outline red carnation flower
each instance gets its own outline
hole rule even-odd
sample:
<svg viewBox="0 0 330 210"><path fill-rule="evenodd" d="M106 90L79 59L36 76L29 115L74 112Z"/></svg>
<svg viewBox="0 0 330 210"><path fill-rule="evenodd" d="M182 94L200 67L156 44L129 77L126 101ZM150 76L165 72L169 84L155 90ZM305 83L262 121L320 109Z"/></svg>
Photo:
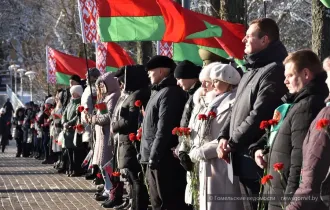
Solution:
<svg viewBox="0 0 330 210"><path fill-rule="evenodd" d="M89 109L90 108L85 108L85 112L86 110L88 113Z"/></svg>
<svg viewBox="0 0 330 210"><path fill-rule="evenodd" d="M316 128L317 130L321 130L325 128L329 125L330 121L327 119L323 119L325 118L321 119L318 121L317 120Z"/></svg>
<svg viewBox="0 0 330 210"><path fill-rule="evenodd" d="M178 131L178 127L175 127L172 131L172 135L177 135Z"/></svg>
<svg viewBox="0 0 330 210"><path fill-rule="evenodd" d="M96 177L97 175L97 178L101 179L102 178L102 174L101 173L97 173Z"/></svg>
<svg viewBox="0 0 330 210"><path fill-rule="evenodd" d="M122 174L119 172L114 172L113 171L112 176L117 177L118 177Z"/></svg>
<svg viewBox="0 0 330 210"><path fill-rule="evenodd" d="M84 160L83 163L86 164L89 162L86 160Z"/></svg>
<svg viewBox="0 0 330 210"><path fill-rule="evenodd" d="M82 124L76 124L78 125L72 127L76 130L77 130L78 133L83 133L85 128L84 127Z"/></svg>
<svg viewBox="0 0 330 210"><path fill-rule="evenodd" d="M208 117L212 119L216 118L216 113L214 111L211 111L208 113Z"/></svg>
<svg viewBox="0 0 330 210"><path fill-rule="evenodd" d="M199 114L198 116L198 120L207 120L207 116L204 114Z"/></svg>
<svg viewBox="0 0 330 210"><path fill-rule="evenodd" d="M9 122L7 122L8 127L11 123Z"/></svg>
<svg viewBox="0 0 330 210"><path fill-rule="evenodd" d="M260 129L264 130L265 129L269 127L269 122L267 121L262 121L260 124Z"/></svg>
<svg viewBox="0 0 330 210"><path fill-rule="evenodd" d="M78 113L79 111L80 113L84 111L85 107L84 109L84 106L80 106L76 109L78 109Z"/></svg>
<svg viewBox="0 0 330 210"><path fill-rule="evenodd" d="M141 141L142 136L139 132L136 136L136 140Z"/></svg>
<svg viewBox="0 0 330 210"><path fill-rule="evenodd" d="M133 142L136 140L137 140L136 135L135 133L130 133L129 136L129 140Z"/></svg>
<svg viewBox="0 0 330 210"><path fill-rule="evenodd" d="M268 123L271 127L273 125L277 125L278 124L278 120L272 119L267 121L269 122Z"/></svg>
<svg viewBox="0 0 330 210"><path fill-rule="evenodd" d="M136 100L135 103L136 108L137 107L141 107L142 105L142 104L141 100Z"/></svg>
<svg viewBox="0 0 330 210"><path fill-rule="evenodd" d="M284 165L283 163L275 163L273 166L273 167L275 171L279 171L283 169Z"/></svg>
<svg viewBox="0 0 330 210"><path fill-rule="evenodd" d="M273 176L271 175L265 175L261 180L261 184L264 185L272 179L273 179Z"/></svg>
<svg viewBox="0 0 330 210"><path fill-rule="evenodd" d="M89 169L92 169L93 167L93 165L91 165L90 164Z"/></svg>
<svg viewBox="0 0 330 210"><path fill-rule="evenodd" d="M58 142L58 140L55 140L56 145Z"/></svg>
<svg viewBox="0 0 330 210"><path fill-rule="evenodd" d="M181 129L183 129L183 134L187 136L189 136L191 132L190 129L191 128L186 127Z"/></svg>

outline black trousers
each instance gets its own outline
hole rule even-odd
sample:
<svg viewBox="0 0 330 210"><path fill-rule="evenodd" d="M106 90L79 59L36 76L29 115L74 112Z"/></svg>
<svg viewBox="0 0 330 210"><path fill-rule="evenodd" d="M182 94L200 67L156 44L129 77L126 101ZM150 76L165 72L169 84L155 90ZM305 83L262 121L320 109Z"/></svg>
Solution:
<svg viewBox="0 0 330 210"><path fill-rule="evenodd" d="M17 138L15 139L16 141L17 151L17 155L21 156L20 155L22 154L23 150L23 139L21 138Z"/></svg>
<svg viewBox="0 0 330 210"><path fill-rule="evenodd" d="M84 150L84 148L82 147L77 148L67 149L68 156L69 162L69 171L72 172L81 173L82 171L81 165L83 161L84 157L84 154L82 154Z"/></svg>
<svg viewBox="0 0 330 210"><path fill-rule="evenodd" d="M139 170L135 169L131 170L132 169L127 169L128 175L128 180L132 188L132 209L135 210L146 210L148 207L149 198L146 186L145 186L143 174L141 169Z"/></svg>
<svg viewBox="0 0 330 210"><path fill-rule="evenodd" d="M185 190L187 182L186 181L186 172L180 164L179 159L175 158L172 153L166 155L161 161L157 169L153 170L149 168L147 170L147 177L149 188L150 195L150 199L153 210L189 210L193 208L185 203Z"/></svg>
<svg viewBox="0 0 330 210"><path fill-rule="evenodd" d="M253 196L258 196L260 189L260 180L252 179L246 179L240 178L240 186L242 194L242 195ZM258 201L254 201L250 200L251 201L244 201L244 210L257 210Z"/></svg>

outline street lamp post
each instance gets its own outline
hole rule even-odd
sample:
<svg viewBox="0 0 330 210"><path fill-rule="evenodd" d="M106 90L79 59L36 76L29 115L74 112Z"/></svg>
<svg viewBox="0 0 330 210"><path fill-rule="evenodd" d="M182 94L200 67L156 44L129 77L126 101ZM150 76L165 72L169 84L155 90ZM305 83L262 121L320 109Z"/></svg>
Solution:
<svg viewBox="0 0 330 210"><path fill-rule="evenodd" d="M33 89L32 91L33 82L32 84L34 77L35 79L36 73L37 72L32 71L28 71L24 74L27 76L28 76L30 83L30 98L31 100L29 101L33 101Z"/></svg>
<svg viewBox="0 0 330 210"><path fill-rule="evenodd" d="M17 71L20 75L21 82L20 86L22 87L20 87L21 91L21 100L23 100L23 77L26 70L21 68L22 69L18 69Z"/></svg>
<svg viewBox="0 0 330 210"><path fill-rule="evenodd" d="M17 94L17 70L20 66L16 64L12 64L14 65L9 66L9 69L13 71L14 71L14 78L15 82L14 80L15 88L15 94Z"/></svg>

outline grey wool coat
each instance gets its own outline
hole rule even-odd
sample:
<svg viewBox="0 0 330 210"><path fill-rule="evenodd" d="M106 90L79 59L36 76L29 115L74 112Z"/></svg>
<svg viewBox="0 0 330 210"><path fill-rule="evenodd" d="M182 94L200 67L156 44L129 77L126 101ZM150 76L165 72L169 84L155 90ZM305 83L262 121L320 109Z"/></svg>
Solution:
<svg viewBox="0 0 330 210"><path fill-rule="evenodd" d="M99 84L101 81L105 84L107 89L107 93L102 102L104 102L107 106L107 114L102 114L98 112L95 117L96 118L95 123L95 127L96 139L93 156L93 164L97 165L102 166L113 158L113 144L109 144L110 134L110 126L112 115L118 99L120 96L120 90L119 86L118 81L114 78L113 73L106 73L99 78L95 84Z"/></svg>

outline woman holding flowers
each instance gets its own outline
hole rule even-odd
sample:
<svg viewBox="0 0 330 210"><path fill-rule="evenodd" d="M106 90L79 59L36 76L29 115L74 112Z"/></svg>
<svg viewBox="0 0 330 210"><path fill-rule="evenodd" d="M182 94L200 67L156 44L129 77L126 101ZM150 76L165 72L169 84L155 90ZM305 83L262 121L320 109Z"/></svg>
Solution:
<svg viewBox="0 0 330 210"><path fill-rule="evenodd" d="M194 172L190 172L190 175L197 172L199 179L199 189L194 189L194 186L191 187L187 186L186 194L186 198L189 198L189 194L192 192L193 202L196 202L196 197L199 198L197 209L204 210L239 210L243 209L241 201L221 202L212 200L207 196L216 195L240 195L239 188L238 178L234 177L233 183L229 180L229 176L227 170L227 163L223 160L217 158L216 148L217 146L217 140L215 140L229 113L236 96L236 86L239 82L241 77L237 70L228 64L223 64L216 62L210 64L203 69L200 75L200 79L202 83L202 89L196 92L194 98L195 107L189 125L191 132L190 138L193 142L193 146L189 152L189 156L191 160L195 165L193 168ZM196 175L188 181L188 184L196 185ZM199 191L199 196L196 196L196 190ZM206 72L210 74L207 76Z"/></svg>
<svg viewBox="0 0 330 210"><path fill-rule="evenodd" d="M99 77L96 82L97 94L97 103L95 107L97 111L96 115L93 115L89 120L95 127L96 140L94 149L93 158L93 165L98 165L101 170L104 180L106 176L106 173L103 167L105 164L113 158L113 145L109 143L110 137L110 124L113 111L119 97L120 93L119 85L113 74L109 72ZM103 201L109 198L109 194L111 185L108 180L105 185L105 189L103 193L96 196L96 200Z"/></svg>
<svg viewBox="0 0 330 210"><path fill-rule="evenodd" d="M74 126L76 125L78 117L77 108L80 104L81 98L82 92L83 94L83 89L81 85L75 85L70 88L71 98L69 103L63 113L62 119L62 123L64 130L64 142L62 143L62 147L63 145L67 151L69 163L68 176L72 176L73 174L77 174L77 173L80 169L80 165L76 161L75 155L79 155L75 149L74 140L75 131Z"/></svg>
<svg viewBox="0 0 330 210"><path fill-rule="evenodd" d="M55 164L55 168L58 168L61 161L60 154L61 156L62 149L61 142L58 141L59 134L62 130L61 118L63 113L61 100L62 96L62 89L58 89L56 93L55 100L56 105L54 109L52 111L50 117L52 120L50 127L50 135L52 143L52 150L57 161Z"/></svg>

